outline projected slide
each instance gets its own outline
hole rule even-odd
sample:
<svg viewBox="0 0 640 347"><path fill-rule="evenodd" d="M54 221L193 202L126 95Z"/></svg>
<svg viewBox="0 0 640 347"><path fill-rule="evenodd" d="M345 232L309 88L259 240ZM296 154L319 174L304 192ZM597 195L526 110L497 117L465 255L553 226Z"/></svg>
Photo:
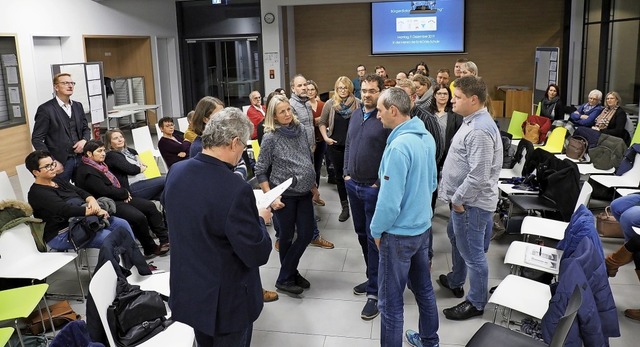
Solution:
<svg viewBox="0 0 640 347"><path fill-rule="evenodd" d="M380 2L371 4L372 24L372 54L423 53L452 53L464 51L464 0L438 0L431 1Z"/></svg>

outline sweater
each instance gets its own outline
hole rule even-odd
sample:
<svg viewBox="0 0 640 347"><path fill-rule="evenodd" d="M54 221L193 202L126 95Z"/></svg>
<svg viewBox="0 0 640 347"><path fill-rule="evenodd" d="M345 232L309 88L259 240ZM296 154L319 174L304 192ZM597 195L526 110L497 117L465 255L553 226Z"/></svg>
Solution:
<svg viewBox="0 0 640 347"><path fill-rule="evenodd" d="M130 190L130 185L129 181L128 176L134 176L141 173L141 167L129 162L126 158L124 154L119 151L112 150L106 153L105 162L108 166L110 170L118 180L125 189ZM138 152L132 148L127 149L134 155L138 155Z"/></svg>
<svg viewBox="0 0 640 347"><path fill-rule="evenodd" d="M158 144L158 148L169 169L174 163L183 160L188 159L189 157L191 142L184 140L182 133L175 131L173 135L177 141L167 138L163 136L159 138ZM178 154L182 152L186 153L184 157L179 157Z"/></svg>
<svg viewBox="0 0 640 347"><path fill-rule="evenodd" d="M345 150L344 175L349 176L356 182L367 185L380 184L378 172L388 136L391 130L383 128L381 121L377 117L377 110L374 110L368 118L364 121L364 114L362 108L358 108L352 115L350 122Z"/></svg>

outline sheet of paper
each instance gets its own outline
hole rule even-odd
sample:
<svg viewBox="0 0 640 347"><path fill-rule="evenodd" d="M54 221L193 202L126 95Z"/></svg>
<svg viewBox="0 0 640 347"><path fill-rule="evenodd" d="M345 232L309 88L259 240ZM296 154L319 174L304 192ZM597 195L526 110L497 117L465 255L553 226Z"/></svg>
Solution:
<svg viewBox="0 0 640 347"><path fill-rule="evenodd" d="M98 79L99 80L89 80L87 83L89 96L98 95L98 94L102 94L102 81Z"/></svg>
<svg viewBox="0 0 640 347"><path fill-rule="evenodd" d="M19 82L18 78L17 67L15 66L7 66L6 68L7 84L18 84Z"/></svg>
<svg viewBox="0 0 640 347"><path fill-rule="evenodd" d="M102 95L94 95L96 96L92 96L89 98L90 106L91 110L102 109L103 107L103 100Z"/></svg>
<svg viewBox="0 0 640 347"><path fill-rule="evenodd" d="M148 150L143 152L139 153L140 161L148 168L142 173L149 179L153 178L160 177L160 171L155 159L151 150Z"/></svg>
<svg viewBox="0 0 640 347"><path fill-rule="evenodd" d="M86 72L87 80L100 80L100 65L98 64L89 64L87 65L86 66Z"/></svg>
<svg viewBox="0 0 640 347"><path fill-rule="evenodd" d="M105 119L104 114L104 110L103 108L99 108L97 109L93 109L90 111L91 115L91 123L94 124L102 122Z"/></svg>
<svg viewBox="0 0 640 347"><path fill-rule="evenodd" d="M19 88L17 87L10 87L8 88L9 98L9 103L12 104L19 104L20 102L20 97Z"/></svg>
<svg viewBox="0 0 640 347"><path fill-rule="evenodd" d="M21 108L19 105L15 105L17 106L12 106L13 113L13 117L15 118L19 118L22 117Z"/></svg>
<svg viewBox="0 0 640 347"><path fill-rule="evenodd" d="M263 193L259 198L255 191L253 192L256 196L256 202L258 209L265 208L269 207L274 200L284 193L291 185L293 181L293 178L290 178L281 184L275 187L266 193Z"/></svg>
<svg viewBox="0 0 640 347"><path fill-rule="evenodd" d="M17 56L14 54L4 54L0 56L0 57L4 66L17 66Z"/></svg>

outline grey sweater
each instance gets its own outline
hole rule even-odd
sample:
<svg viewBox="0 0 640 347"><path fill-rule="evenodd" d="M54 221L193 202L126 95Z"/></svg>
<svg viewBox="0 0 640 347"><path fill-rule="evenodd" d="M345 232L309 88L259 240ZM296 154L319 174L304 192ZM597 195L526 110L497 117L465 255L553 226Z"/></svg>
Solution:
<svg viewBox="0 0 640 347"><path fill-rule="evenodd" d="M293 176L293 182L291 186L283 195L301 195L309 193L315 182L315 175L309 143L306 134L304 126L300 124L295 127L295 136L290 136L284 133L281 128L265 134L262 141L259 157L254 170L259 183L268 182L272 188L280 184L289 178Z"/></svg>

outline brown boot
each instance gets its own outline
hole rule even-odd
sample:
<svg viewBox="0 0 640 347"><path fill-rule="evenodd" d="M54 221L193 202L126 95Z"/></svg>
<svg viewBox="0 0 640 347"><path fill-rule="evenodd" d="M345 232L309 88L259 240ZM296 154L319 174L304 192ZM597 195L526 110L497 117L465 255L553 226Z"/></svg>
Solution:
<svg viewBox="0 0 640 347"><path fill-rule="evenodd" d="M263 302L270 302L278 300L278 295L276 292L263 289Z"/></svg>
<svg viewBox="0 0 640 347"><path fill-rule="evenodd" d="M630 263L633 259L633 254L629 251L623 246L616 251L610 255L605 258L605 262L607 271L609 277L615 277L618 271L618 268L626 264Z"/></svg>
<svg viewBox="0 0 640 347"><path fill-rule="evenodd" d="M625 316L631 319L635 320L640 321L640 309L628 309L624 311ZM636 269L635 271L638 278L640 281L640 270Z"/></svg>

